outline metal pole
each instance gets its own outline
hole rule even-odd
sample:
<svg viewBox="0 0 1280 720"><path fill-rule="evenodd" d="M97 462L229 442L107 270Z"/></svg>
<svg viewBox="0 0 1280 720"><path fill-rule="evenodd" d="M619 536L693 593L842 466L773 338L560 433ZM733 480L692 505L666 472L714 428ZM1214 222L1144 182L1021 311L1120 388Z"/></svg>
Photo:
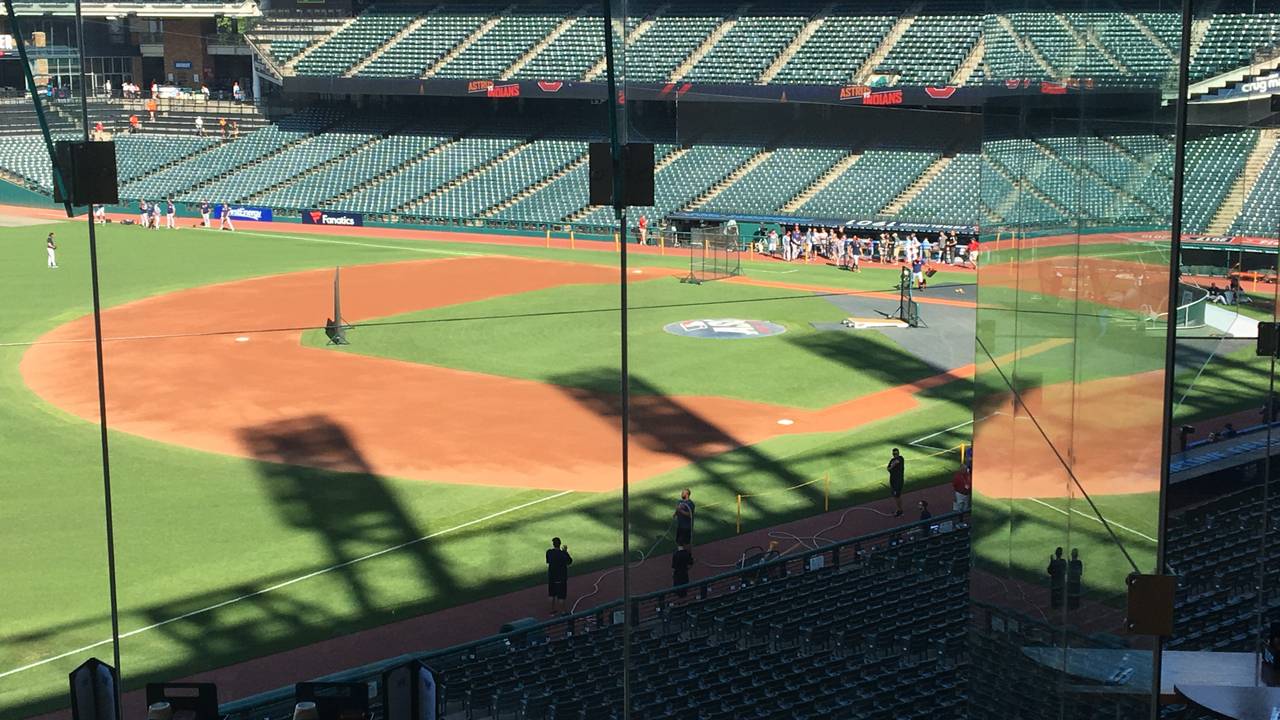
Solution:
<svg viewBox="0 0 1280 720"><path fill-rule="evenodd" d="M1169 439L1172 425L1172 407L1174 388L1177 339L1176 309L1178 305L1181 238L1183 215L1190 53L1193 7L1193 0L1181 0L1181 27L1177 89L1175 105L1175 151L1172 192L1170 262L1168 288L1168 324L1166 328L1160 469L1160 482L1156 560L1155 572L1162 575L1165 571L1166 553L1166 520L1170 457ZM1160 713L1159 697L1161 688L1163 638L1156 637L1153 649L1150 719L1157 720Z"/></svg>
<svg viewBox="0 0 1280 720"><path fill-rule="evenodd" d="M122 677L118 604L110 466L110 459L106 401L104 356L102 337L100 288L95 226L93 213L89 212L87 216L96 364L101 450L109 595L112 635L113 661L118 677ZM90 140L90 129L88 116L85 47L81 0L75 0L75 14L79 68L83 135L86 142ZM114 697L117 717L122 717L121 697L118 687Z"/></svg>

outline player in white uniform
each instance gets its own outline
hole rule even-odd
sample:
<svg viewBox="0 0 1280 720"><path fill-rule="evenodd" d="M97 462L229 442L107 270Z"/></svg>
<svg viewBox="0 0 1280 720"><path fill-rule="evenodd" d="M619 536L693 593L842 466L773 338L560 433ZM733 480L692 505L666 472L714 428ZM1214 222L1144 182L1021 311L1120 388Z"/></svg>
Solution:
<svg viewBox="0 0 1280 720"><path fill-rule="evenodd" d="M58 267L56 260L56 252L57 246L54 239L54 233L50 232L47 237L46 245L47 249L47 267L51 269L57 269Z"/></svg>
<svg viewBox="0 0 1280 720"><path fill-rule="evenodd" d="M222 209L219 230L227 229L226 230L234 231L234 227L232 223L230 215L231 209L229 205L224 202L221 207Z"/></svg>
<svg viewBox="0 0 1280 720"><path fill-rule="evenodd" d="M149 214L148 205L145 200L139 200L139 225L146 230L148 224Z"/></svg>
<svg viewBox="0 0 1280 720"><path fill-rule="evenodd" d="M106 220L105 215L105 206L100 204L94 205L94 212L93 210L95 224L105 224Z"/></svg>
<svg viewBox="0 0 1280 720"><path fill-rule="evenodd" d="M209 203L206 200L200 203L200 212L202 220L202 227L206 228L210 228L210 216L211 212Z"/></svg>
<svg viewBox="0 0 1280 720"><path fill-rule="evenodd" d="M175 221L176 213L175 206L171 197L167 199L166 212L166 229L175 229L176 227Z"/></svg>

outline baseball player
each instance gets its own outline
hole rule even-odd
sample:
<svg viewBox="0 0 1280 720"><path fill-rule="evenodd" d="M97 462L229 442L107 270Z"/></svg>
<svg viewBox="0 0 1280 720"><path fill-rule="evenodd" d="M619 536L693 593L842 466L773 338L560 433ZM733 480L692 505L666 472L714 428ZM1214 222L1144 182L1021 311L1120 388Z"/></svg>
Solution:
<svg viewBox="0 0 1280 720"><path fill-rule="evenodd" d="M145 229L147 227L149 215L148 205L145 199L140 199L138 207L139 209L139 225Z"/></svg>
<svg viewBox="0 0 1280 720"><path fill-rule="evenodd" d="M161 210L160 203L157 201L151 205L152 212L151 215L151 229L159 229L160 225L160 220Z"/></svg>
<svg viewBox="0 0 1280 720"><path fill-rule="evenodd" d="M234 227L232 223L230 215L231 209L229 205L225 201L221 206L220 230L226 229L227 230L234 231Z"/></svg>
<svg viewBox="0 0 1280 720"><path fill-rule="evenodd" d="M166 211L166 229L175 229L176 227L175 221L176 213L176 209L171 197L167 198Z"/></svg>
<svg viewBox="0 0 1280 720"><path fill-rule="evenodd" d="M51 269L57 269L56 254L57 245L54 239L54 233L50 232L47 237L46 243L47 253L47 267Z"/></svg>
<svg viewBox="0 0 1280 720"><path fill-rule="evenodd" d="M93 212L95 224L105 224L106 220L105 213L105 205L99 204L95 204Z"/></svg>
<svg viewBox="0 0 1280 720"><path fill-rule="evenodd" d="M200 212L202 220L202 227L206 228L210 228L210 217L211 213L210 204L206 201L202 201L200 204Z"/></svg>

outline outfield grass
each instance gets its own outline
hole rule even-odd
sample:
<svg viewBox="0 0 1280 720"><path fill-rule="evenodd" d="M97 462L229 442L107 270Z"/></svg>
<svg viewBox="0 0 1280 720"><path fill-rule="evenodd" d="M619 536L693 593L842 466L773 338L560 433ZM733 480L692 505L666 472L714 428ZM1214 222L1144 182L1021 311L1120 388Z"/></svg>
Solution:
<svg viewBox="0 0 1280 720"><path fill-rule="evenodd" d="M848 313L814 293L723 283L688 286L670 277L630 285L630 357L634 391L644 394L721 396L806 408L818 408L929 376L939 372L879 333L833 333L814 330L810 322L840 322ZM617 290L615 285L579 285L542 290L383 318L351 330L341 350L615 393L620 389L617 374L596 372L619 365ZM783 335L745 340L707 340L676 336L662 330L667 323L704 318L747 318L773 321L787 328ZM308 345L323 346L328 342L322 331L311 331L303 339Z"/></svg>
<svg viewBox="0 0 1280 720"><path fill-rule="evenodd" d="M618 494L563 494L490 487L447 485L283 466L199 452L112 431L110 435L121 613L122 667L127 686L183 675L534 584L541 578L541 551L551 534L572 538L579 573L614 563L620 554ZM25 345L55 326L89 312L90 301L84 224L57 223L60 270L44 268L44 227L0 229L0 422L0 450L8 462L0 483L0 544L7 552L0 571L0 717L20 717L65 704L66 672L91 655L110 659L110 646L70 652L109 637L99 439L97 426L47 406L24 387L17 370ZM709 539L733 533L733 497L757 493L743 508L747 528L812 514L822 509L819 485L792 491L779 490L825 475L831 478L833 507L881 497L885 447L902 445L912 463L911 487L945 481L955 461L906 446L909 440L969 420L968 383L933 390L920 410L849 433L789 436L714 457L645 483L633 489L635 539L658 538L670 517L670 502L679 488L690 485L701 502L700 536ZM314 268L437 257L436 252L488 252L606 264L615 262L610 253L504 247L475 243L444 244L264 233L159 232L109 225L99 230L103 301L107 307L162 292L227 280ZM798 283L820 282L855 289L884 289L897 275L892 269L843 274L826 267L747 263L747 271L785 272L775 278ZM528 337L569 356L589 349L596 371L616 371L595 335L590 348L575 347L555 338ZM382 549L441 532L446 533L401 551L327 570ZM682 257L639 256L633 264L680 267ZM457 526L536 501L541 503L451 532ZM824 358L779 344L817 368ZM256 595L264 589L319 571L319 575ZM96 370L87 366L79 382L93 384Z"/></svg>

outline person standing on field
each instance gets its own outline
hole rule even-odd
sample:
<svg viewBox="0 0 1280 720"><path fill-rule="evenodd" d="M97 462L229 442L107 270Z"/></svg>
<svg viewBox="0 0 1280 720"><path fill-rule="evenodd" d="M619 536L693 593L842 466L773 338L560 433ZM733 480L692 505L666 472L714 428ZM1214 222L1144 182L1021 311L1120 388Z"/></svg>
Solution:
<svg viewBox="0 0 1280 720"><path fill-rule="evenodd" d="M176 225L175 221L176 215L176 210L171 196L167 199L166 210L166 229L176 229Z"/></svg>
<svg viewBox="0 0 1280 720"><path fill-rule="evenodd" d="M905 459L901 456L898 448L893 448L890 459L887 465L891 495L894 500L896 510L893 517L899 517L903 516L903 510L901 497L905 482Z"/></svg>
<svg viewBox="0 0 1280 720"><path fill-rule="evenodd" d="M234 227L230 218L231 208L228 203L224 202L221 206L220 230L227 230L234 231Z"/></svg>
<svg viewBox="0 0 1280 720"><path fill-rule="evenodd" d="M57 245L54 239L54 233L50 232L47 237L46 243L47 253L47 267L51 269L57 269L56 254Z"/></svg>
<svg viewBox="0 0 1280 720"><path fill-rule="evenodd" d="M545 552L548 576L548 589L552 616L556 615L558 610L563 612L567 596L567 589L568 567L574 562L568 551L567 544L562 546L560 537L553 537L552 542L552 547Z"/></svg>

